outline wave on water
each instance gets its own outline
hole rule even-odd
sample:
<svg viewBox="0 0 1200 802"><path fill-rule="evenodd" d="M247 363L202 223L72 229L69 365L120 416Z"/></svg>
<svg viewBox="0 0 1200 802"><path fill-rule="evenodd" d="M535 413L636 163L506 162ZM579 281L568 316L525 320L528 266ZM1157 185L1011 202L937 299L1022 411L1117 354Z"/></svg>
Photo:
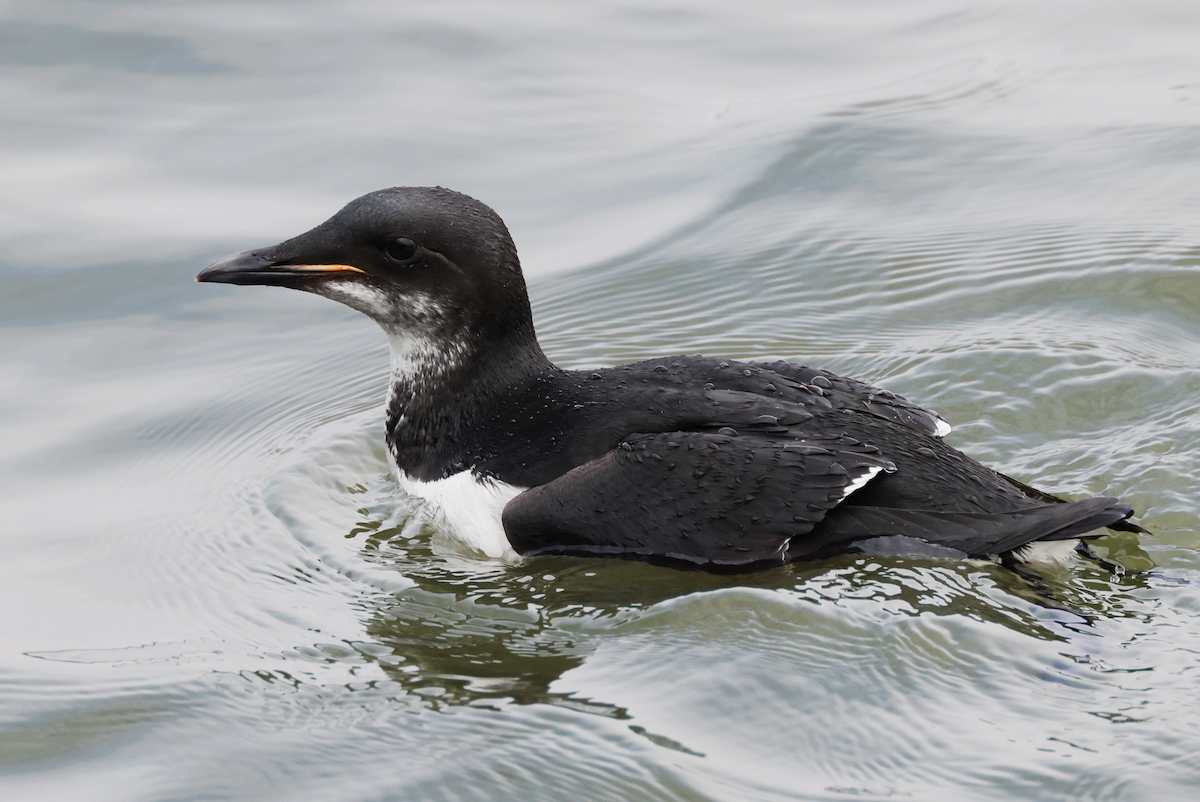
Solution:
<svg viewBox="0 0 1200 802"><path fill-rule="evenodd" d="M402 538L409 534L404 525L415 520L413 503L403 498L390 478L381 448L383 441L382 409L374 408L322 425L281 463L264 487L264 502L290 533L322 562L348 579L388 592L399 592L415 585L399 571L381 565L379 560L364 560L357 535L391 533Z"/></svg>

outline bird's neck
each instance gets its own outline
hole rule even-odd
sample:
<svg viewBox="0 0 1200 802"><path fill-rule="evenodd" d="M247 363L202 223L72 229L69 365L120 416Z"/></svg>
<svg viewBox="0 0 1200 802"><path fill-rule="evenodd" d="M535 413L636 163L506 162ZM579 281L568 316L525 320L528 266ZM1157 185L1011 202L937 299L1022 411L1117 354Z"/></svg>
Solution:
<svg viewBox="0 0 1200 802"><path fill-rule="evenodd" d="M472 467L472 426L489 417L489 407L498 395L532 380L557 371L534 341L487 341L446 338L426 338L406 332L389 333L391 371L387 404L387 446L398 468L409 475L427 480Z"/></svg>

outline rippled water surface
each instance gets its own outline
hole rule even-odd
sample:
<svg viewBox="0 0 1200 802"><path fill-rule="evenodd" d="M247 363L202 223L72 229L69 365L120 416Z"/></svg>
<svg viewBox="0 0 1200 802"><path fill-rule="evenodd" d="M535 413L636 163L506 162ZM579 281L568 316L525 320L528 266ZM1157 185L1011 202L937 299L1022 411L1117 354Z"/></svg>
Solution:
<svg viewBox="0 0 1200 802"><path fill-rule="evenodd" d="M1200 415L1200 8L1193 2L479 2L15 2L0 9L0 404L0 796L7 800L482 800L1192 799L1200 779ZM1095 543L1108 564L1078 561L1026 578L992 564L850 556L730 577L632 563L543 556L511 568L452 553L394 487L382 448L385 342L372 322L323 299L273 289L194 285L192 276L215 257L296 235L362 192L396 184L443 184L480 197L508 220L524 258L543 346L561 364L578 368L681 352L808 362L885 386L939 411L956 427L949 442L1001 470L1065 495L1116 494L1135 506L1152 536L1109 535Z"/></svg>

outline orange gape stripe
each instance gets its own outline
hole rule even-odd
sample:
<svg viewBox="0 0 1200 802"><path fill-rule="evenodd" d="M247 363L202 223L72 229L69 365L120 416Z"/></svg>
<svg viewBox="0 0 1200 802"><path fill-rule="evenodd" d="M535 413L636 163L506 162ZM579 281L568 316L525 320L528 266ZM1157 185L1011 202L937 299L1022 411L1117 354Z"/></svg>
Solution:
<svg viewBox="0 0 1200 802"><path fill-rule="evenodd" d="M349 265L341 264L328 264L324 265L286 265L285 267L293 270L317 272L352 272L365 273L365 271Z"/></svg>

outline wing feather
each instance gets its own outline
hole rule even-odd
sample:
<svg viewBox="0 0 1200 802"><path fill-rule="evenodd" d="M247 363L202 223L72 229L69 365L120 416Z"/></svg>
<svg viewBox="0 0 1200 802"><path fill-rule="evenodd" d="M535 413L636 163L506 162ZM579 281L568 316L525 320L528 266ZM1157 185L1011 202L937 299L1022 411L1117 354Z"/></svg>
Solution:
<svg viewBox="0 0 1200 802"><path fill-rule="evenodd" d="M519 553L598 553L637 556L660 555L696 563L734 566L788 559L788 547L793 539L808 534L853 489L888 464L880 456L829 443L743 436L718 432L694 431L630 435L614 450L512 500L503 511L503 528Z"/></svg>

